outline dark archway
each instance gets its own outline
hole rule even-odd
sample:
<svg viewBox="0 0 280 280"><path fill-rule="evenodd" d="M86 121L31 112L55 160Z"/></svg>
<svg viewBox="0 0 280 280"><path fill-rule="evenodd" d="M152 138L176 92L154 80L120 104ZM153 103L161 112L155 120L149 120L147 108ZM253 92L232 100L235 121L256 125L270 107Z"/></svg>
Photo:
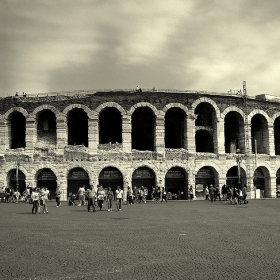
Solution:
<svg viewBox="0 0 280 280"><path fill-rule="evenodd" d="M238 173L238 167L236 166L232 166L228 171L226 175L226 184L230 186L237 187L238 185L239 178ZM248 183L247 182L246 173L243 168L240 168L240 176L241 186Z"/></svg>
<svg viewBox="0 0 280 280"><path fill-rule="evenodd" d="M26 119L22 113L18 112L13 112L10 116L8 120L10 135L10 148L13 149L21 148L25 148L26 144L25 140L26 132Z"/></svg>
<svg viewBox="0 0 280 280"><path fill-rule="evenodd" d="M186 130L185 112L182 109L178 108L172 108L167 111L167 112L165 116L165 148L171 148L175 149L180 148L185 148L185 144L184 143L185 137L184 137Z"/></svg>
<svg viewBox="0 0 280 280"><path fill-rule="evenodd" d="M100 144L113 143L122 143L122 117L120 112L115 108L106 108L100 113L99 118L99 142Z"/></svg>
<svg viewBox="0 0 280 280"><path fill-rule="evenodd" d="M85 111L82 109L74 108L76 109L71 110L68 115L68 145L83 145L88 148L88 117Z"/></svg>
<svg viewBox="0 0 280 280"><path fill-rule="evenodd" d="M252 147L252 152L255 153L255 141L256 139L257 147L257 153L262 154L269 154L269 142L268 125L267 121L264 116L261 115L261 114L257 114L252 118L251 125Z"/></svg>
<svg viewBox="0 0 280 280"><path fill-rule="evenodd" d="M165 178L165 190L167 191L168 195L168 199L187 199L188 197L188 178L186 173L182 168L178 167L173 167L167 171Z"/></svg>
<svg viewBox="0 0 280 280"><path fill-rule="evenodd" d="M87 189L89 188L89 177L87 172L82 168L79 168L79 167L70 170L67 177L67 186L68 184L67 191L67 195L68 197L72 195L73 194L77 194L78 190L81 186L84 186L86 190Z"/></svg>
<svg viewBox="0 0 280 280"><path fill-rule="evenodd" d="M214 147L213 138L212 134L209 131L205 130L200 130L196 131L195 139L196 147L196 152L203 152L214 153Z"/></svg>
<svg viewBox="0 0 280 280"><path fill-rule="evenodd" d="M110 186L114 194L118 186L120 186L122 190L123 188L123 176L122 174L117 168L113 167L106 167L100 172L99 177L99 185L100 185L104 188L102 189L108 190L108 189Z"/></svg>
<svg viewBox="0 0 280 280"><path fill-rule="evenodd" d="M18 170L18 189L21 195L23 193L26 187L26 177L24 173L20 170ZM16 169L12 169L9 173L8 177L9 179L9 183L10 187L14 189L15 191L17 188L17 182L16 173Z"/></svg>
<svg viewBox="0 0 280 280"><path fill-rule="evenodd" d="M153 111L149 108L148 107L145 107L141 108L137 108L133 114L132 115L132 149L140 150L145 151L143 150L153 151L155 150L154 143L155 126L155 122L154 118L155 118Z"/></svg>
<svg viewBox="0 0 280 280"><path fill-rule="evenodd" d="M244 129L244 122L240 114L236 112L229 112L226 116L224 121L225 141L225 152L228 153L236 153L237 148L238 149L242 152L241 153L245 152L245 141L244 136L245 138Z"/></svg>
<svg viewBox="0 0 280 280"><path fill-rule="evenodd" d="M279 117L275 119L274 126L274 137L275 151L275 155L280 155L280 117Z"/></svg>
<svg viewBox="0 0 280 280"><path fill-rule="evenodd" d="M37 187L39 188L46 187L49 189L51 198L54 199L55 199L55 192L57 185L57 178L53 171L52 170L48 168L44 168L38 172L37 179Z"/></svg>
<svg viewBox="0 0 280 280"><path fill-rule="evenodd" d="M42 144L47 144L56 145L57 138L56 131L56 117L54 113L52 111L48 110L44 110L37 114L37 142L44 143Z"/></svg>
<svg viewBox="0 0 280 280"><path fill-rule="evenodd" d="M148 195L147 194L147 199L150 199L151 197L152 188L155 186L156 180L155 181L156 177L155 174L153 170L147 167L140 167L133 172L132 179L132 185L133 189L135 187L138 189L140 189L142 185L147 191Z"/></svg>

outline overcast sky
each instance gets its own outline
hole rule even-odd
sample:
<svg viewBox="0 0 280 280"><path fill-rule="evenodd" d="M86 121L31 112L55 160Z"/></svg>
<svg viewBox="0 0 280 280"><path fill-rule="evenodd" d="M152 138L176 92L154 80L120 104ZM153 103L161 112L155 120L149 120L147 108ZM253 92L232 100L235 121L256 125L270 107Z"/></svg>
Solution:
<svg viewBox="0 0 280 280"><path fill-rule="evenodd" d="M99 89L131 89L138 86L144 89L150 88L226 92L230 89L241 89L243 80L247 82L247 89L249 96L265 93L280 96L280 1L274 0L148 0L39 0L0 0L0 96L12 95L16 92L38 93L63 91Z"/></svg>

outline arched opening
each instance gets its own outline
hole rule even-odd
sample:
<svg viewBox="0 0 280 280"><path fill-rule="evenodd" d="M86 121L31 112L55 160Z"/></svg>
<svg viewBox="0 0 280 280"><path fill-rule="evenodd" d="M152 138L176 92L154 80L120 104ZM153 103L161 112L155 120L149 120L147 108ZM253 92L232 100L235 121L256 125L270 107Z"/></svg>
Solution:
<svg viewBox="0 0 280 280"><path fill-rule="evenodd" d="M167 193L167 198L170 199L187 199L188 197L187 192L188 194L188 180L186 172L181 168L179 167L173 167L167 171L165 178L165 189Z"/></svg>
<svg viewBox="0 0 280 280"><path fill-rule="evenodd" d="M151 169L147 167L140 167L133 172L132 179L132 185L133 189L135 187L138 189L140 189L142 185L143 186L147 193L147 199L150 199L151 197L152 188L155 186L156 180L155 182L156 177L154 171Z"/></svg>
<svg viewBox="0 0 280 280"><path fill-rule="evenodd" d="M276 176L276 197L280 197L280 167L277 171Z"/></svg>
<svg viewBox="0 0 280 280"><path fill-rule="evenodd" d="M186 128L185 113L182 109L178 108L172 108L167 111L167 112L165 116L165 148L171 148L176 149L181 148L185 148L185 138Z"/></svg>
<svg viewBox="0 0 280 280"><path fill-rule="evenodd" d="M243 153L245 152L245 141L244 136L245 138L244 129L244 122L240 114L236 112L230 112L226 115L224 123L225 139L225 152L228 153L236 153L237 148L238 149Z"/></svg>
<svg viewBox="0 0 280 280"><path fill-rule="evenodd" d="M53 200L55 197L55 192L57 185L57 178L53 171L52 170L48 168L44 168L38 172L37 179L37 186L38 188L47 187L50 192L50 195Z"/></svg>
<svg viewBox="0 0 280 280"><path fill-rule="evenodd" d="M236 166L232 166L228 171L226 175L226 184L230 186L237 187L238 187L239 180L238 171L238 167ZM247 182L246 173L243 168L240 168L240 178L241 186L248 183Z"/></svg>
<svg viewBox="0 0 280 280"><path fill-rule="evenodd" d="M252 152L255 153L257 149L257 153L262 154L269 154L269 142L268 125L267 121L264 116L261 115L261 114L257 114L252 118L251 125L252 146ZM257 144L257 148L256 150L255 143Z"/></svg>
<svg viewBox="0 0 280 280"><path fill-rule="evenodd" d="M54 113L52 111L48 110L44 110L37 114L37 144L44 145L51 145L55 146L56 144L57 139L56 130L56 117Z"/></svg>
<svg viewBox="0 0 280 280"><path fill-rule="evenodd" d="M88 148L88 117L85 111L82 109L75 108L69 112L68 119L68 145L83 145Z"/></svg>
<svg viewBox="0 0 280 280"><path fill-rule="evenodd" d="M87 189L89 188L89 177L87 172L82 168L74 168L69 171L67 178L67 195L68 197L72 195L73 194L77 194L78 190L81 186L84 186L86 190Z"/></svg>
<svg viewBox="0 0 280 280"><path fill-rule="evenodd" d="M213 186L216 186L216 182L218 182L217 172L211 167L207 166L203 166L205 167L200 168L195 177L195 181L196 187L195 185L196 197L198 199L203 199L203 198L205 195L205 189L207 185L208 189L212 183Z"/></svg>
<svg viewBox="0 0 280 280"><path fill-rule="evenodd" d="M26 130L26 119L22 113L16 111L12 113L8 119L9 132L10 146L11 149L24 148L25 148L26 144L25 140Z"/></svg>
<svg viewBox="0 0 280 280"><path fill-rule="evenodd" d="M26 177L24 173L20 170L18 170L18 190L20 193L21 194L25 191L26 185ZM16 190L17 188L17 182L16 169L12 169L8 174L9 185L12 189Z"/></svg>
<svg viewBox="0 0 280 280"><path fill-rule="evenodd" d="M99 142L100 144L113 143L122 143L122 117L120 112L115 108L106 108L100 113L99 120Z"/></svg>
<svg viewBox="0 0 280 280"><path fill-rule="evenodd" d="M155 147L154 146L154 138L155 130L154 115L151 109L147 107L143 107L145 108L137 108L132 115L132 149L140 150L145 151L143 150L154 151Z"/></svg>
<svg viewBox="0 0 280 280"><path fill-rule="evenodd" d="M99 185L101 185L105 191L110 187L114 193L119 185L123 190L123 178L122 174L117 168L113 167L106 167L100 172L99 177Z"/></svg>
<svg viewBox="0 0 280 280"><path fill-rule="evenodd" d="M195 114L197 115L195 122L195 126L212 127L213 127L214 123L214 122L216 119L216 113L212 105L208 103L204 102L202 102L197 106L195 110Z"/></svg>
<svg viewBox="0 0 280 280"><path fill-rule="evenodd" d="M275 119L274 126L274 135L275 151L275 155L280 155L280 117L279 117Z"/></svg>
<svg viewBox="0 0 280 280"><path fill-rule="evenodd" d="M211 133L209 131L205 130L198 130L197 132L196 130L195 140L196 148L196 152L203 152L214 153L214 148L213 137Z"/></svg>
<svg viewBox="0 0 280 280"><path fill-rule="evenodd" d="M274 193L273 195L271 194L270 183L271 183L270 176L268 169L264 166L260 166L255 170L253 179L255 190L256 188L256 198L262 198L273 197Z"/></svg>

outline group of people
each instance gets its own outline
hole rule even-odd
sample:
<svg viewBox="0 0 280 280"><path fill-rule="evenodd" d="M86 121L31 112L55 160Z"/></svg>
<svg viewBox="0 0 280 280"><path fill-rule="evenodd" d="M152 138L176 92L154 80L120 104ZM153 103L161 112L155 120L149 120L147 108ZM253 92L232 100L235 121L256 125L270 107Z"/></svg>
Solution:
<svg viewBox="0 0 280 280"><path fill-rule="evenodd" d="M17 188L13 188L8 186L9 187L4 187L0 189L0 202L4 202L8 203L10 202L17 203L20 201L28 201L28 200L30 196L30 188L26 188L21 194L20 192Z"/></svg>
<svg viewBox="0 0 280 280"><path fill-rule="evenodd" d="M211 202L215 201L219 199L221 202L222 198L225 202L229 201L231 205L232 204L240 204L244 203L244 204L248 203L247 196L247 187L245 183L242 188L242 186L241 185L237 186L228 185L224 184L222 187L222 197L221 199L221 194L219 186L214 187L211 183L209 189L206 185L205 192L205 200L210 200Z"/></svg>
<svg viewBox="0 0 280 280"><path fill-rule="evenodd" d="M30 204L32 204L32 214L40 214L38 213L48 214L47 203L50 198L50 191L46 188L48 187L43 187L40 189L41 188L36 188L31 192L30 199ZM41 213L41 209L42 207L42 211Z"/></svg>

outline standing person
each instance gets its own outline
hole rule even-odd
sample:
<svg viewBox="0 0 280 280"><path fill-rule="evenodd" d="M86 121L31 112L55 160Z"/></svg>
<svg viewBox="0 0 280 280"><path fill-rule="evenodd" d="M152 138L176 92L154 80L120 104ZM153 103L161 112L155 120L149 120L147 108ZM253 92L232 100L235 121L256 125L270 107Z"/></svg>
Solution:
<svg viewBox="0 0 280 280"><path fill-rule="evenodd" d="M5 200L8 204L10 201L11 188L7 186L5 189Z"/></svg>
<svg viewBox="0 0 280 280"><path fill-rule="evenodd" d="M163 191L161 203L164 201L167 203L167 193L165 189Z"/></svg>
<svg viewBox="0 0 280 280"><path fill-rule="evenodd" d="M102 186L100 186L98 193L97 199L98 197L98 203L100 210L101 212L102 210L103 203L105 196L105 191L104 191Z"/></svg>
<svg viewBox="0 0 280 280"><path fill-rule="evenodd" d="M18 188L14 193L14 197L16 201L15 203L18 203L19 199L20 193L18 190Z"/></svg>
<svg viewBox="0 0 280 280"><path fill-rule="evenodd" d="M88 207L88 212L90 212L91 210L91 205L93 209L92 211L95 212L96 212L95 209L95 200L96 194L91 184L89 188L87 191L88 202L87 209Z"/></svg>
<svg viewBox="0 0 280 280"><path fill-rule="evenodd" d="M57 203L56 207L59 207L61 204L60 200L61 194L61 190L59 185L58 185L55 192L56 198L56 203Z"/></svg>
<svg viewBox="0 0 280 280"><path fill-rule="evenodd" d="M232 200L233 196L233 190L232 186L229 186L228 189L227 196L228 194L228 199L230 202L231 205L233 202Z"/></svg>
<svg viewBox="0 0 280 280"><path fill-rule="evenodd" d="M133 204L135 204L136 203L138 194L137 195L137 190L136 186L134 186L133 191Z"/></svg>
<svg viewBox="0 0 280 280"><path fill-rule="evenodd" d="M215 193L215 189L213 185L211 183L209 191L210 195L210 199L212 203L214 200Z"/></svg>
<svg viewBox="0 0 280 280"><path fill-rule="evenodd" d="M139 191L139 202L141 202L146 203L145 198L145 191L143 186L142 185Z"/></svg>
<svg viewBox="0 0 280 280"><path fill-rule="evenodd" d="M194 196L193 193L193 188L191 184L189 191L190 199L190 201L192 201Z"/></svg>
<svg viewBox="0 0 280 280"><path fill-rule="evenodd" d="M128 192L127 190L128 196L128 204L131 205L133 204L133 193L131 187L128 186Z"/></svg>
<svg viewBox="0 0 280 280"><path fill-rule="evenodd" d="M84 185L82 186L78 189L78 193L77 193L79 198L79 202L78 206L84 205L85 203L85 187Z"/></svg>
<svg viewBox="0 0 280 280"><path fill-rule="evenodd" d="M242 189L242 193L243 197L242 197L244 204L248 203L247 198L246 200L247 194L247 187L245 183Z"/></svg>
<svg viewBox="0 0 280 280"><path fill-rule="evenodd" d="M218 197L221 202L220 192L220 189L218 185L216 188L215 197L215 201Z"/></svg>
<svg viewBox="0 0 280 280"><path fill-rule="evenodd" d="M155 188L156 187L152 186L151 199L152 203L155 199Z"/></svg>
<svg viewBox="0 0 280 280"><path fill-rule="evenodd" d="M43 204L43 212L44 214L48 214L47 204L49 197L49 190L45 187L43 187L41 193L41 197Z"/></svg>
<svg viewBox="0 0 280 280"><path fill-rule="evenodd" d="M122 202L123 196L123 190L121 190L120 186L118 186L116 192L117 207L117 211L121 211Z"/></svg>
<svg viewBox="0 0 280 280"><path fill-rule="evenodd" d="M223 199L225 202L226 204L227 196L227 186L224 184L222 187L222 195Z"/></svg>
<svg viewBox="0 0 280 280"><path fill-rule="evenodd" d="M108 188L107 197L108 207L108 211L112 211L112 201L114 197L113 190L112 192L111 187Z"/></svg>
<svg viewBox="0 0 280 280"><path fill-rule="evenodd" d="M35 188L35 191L34 189L31 195L31 198L33 202L32 213L33 214L38 214L39 200L39 192L38 188Z"/></svg>
<svg viewBox="0 0 280 280"><path fill-rule="evenodd" d="M207 185L205 188L205 200L209 200L209 190Z"/></svg>

